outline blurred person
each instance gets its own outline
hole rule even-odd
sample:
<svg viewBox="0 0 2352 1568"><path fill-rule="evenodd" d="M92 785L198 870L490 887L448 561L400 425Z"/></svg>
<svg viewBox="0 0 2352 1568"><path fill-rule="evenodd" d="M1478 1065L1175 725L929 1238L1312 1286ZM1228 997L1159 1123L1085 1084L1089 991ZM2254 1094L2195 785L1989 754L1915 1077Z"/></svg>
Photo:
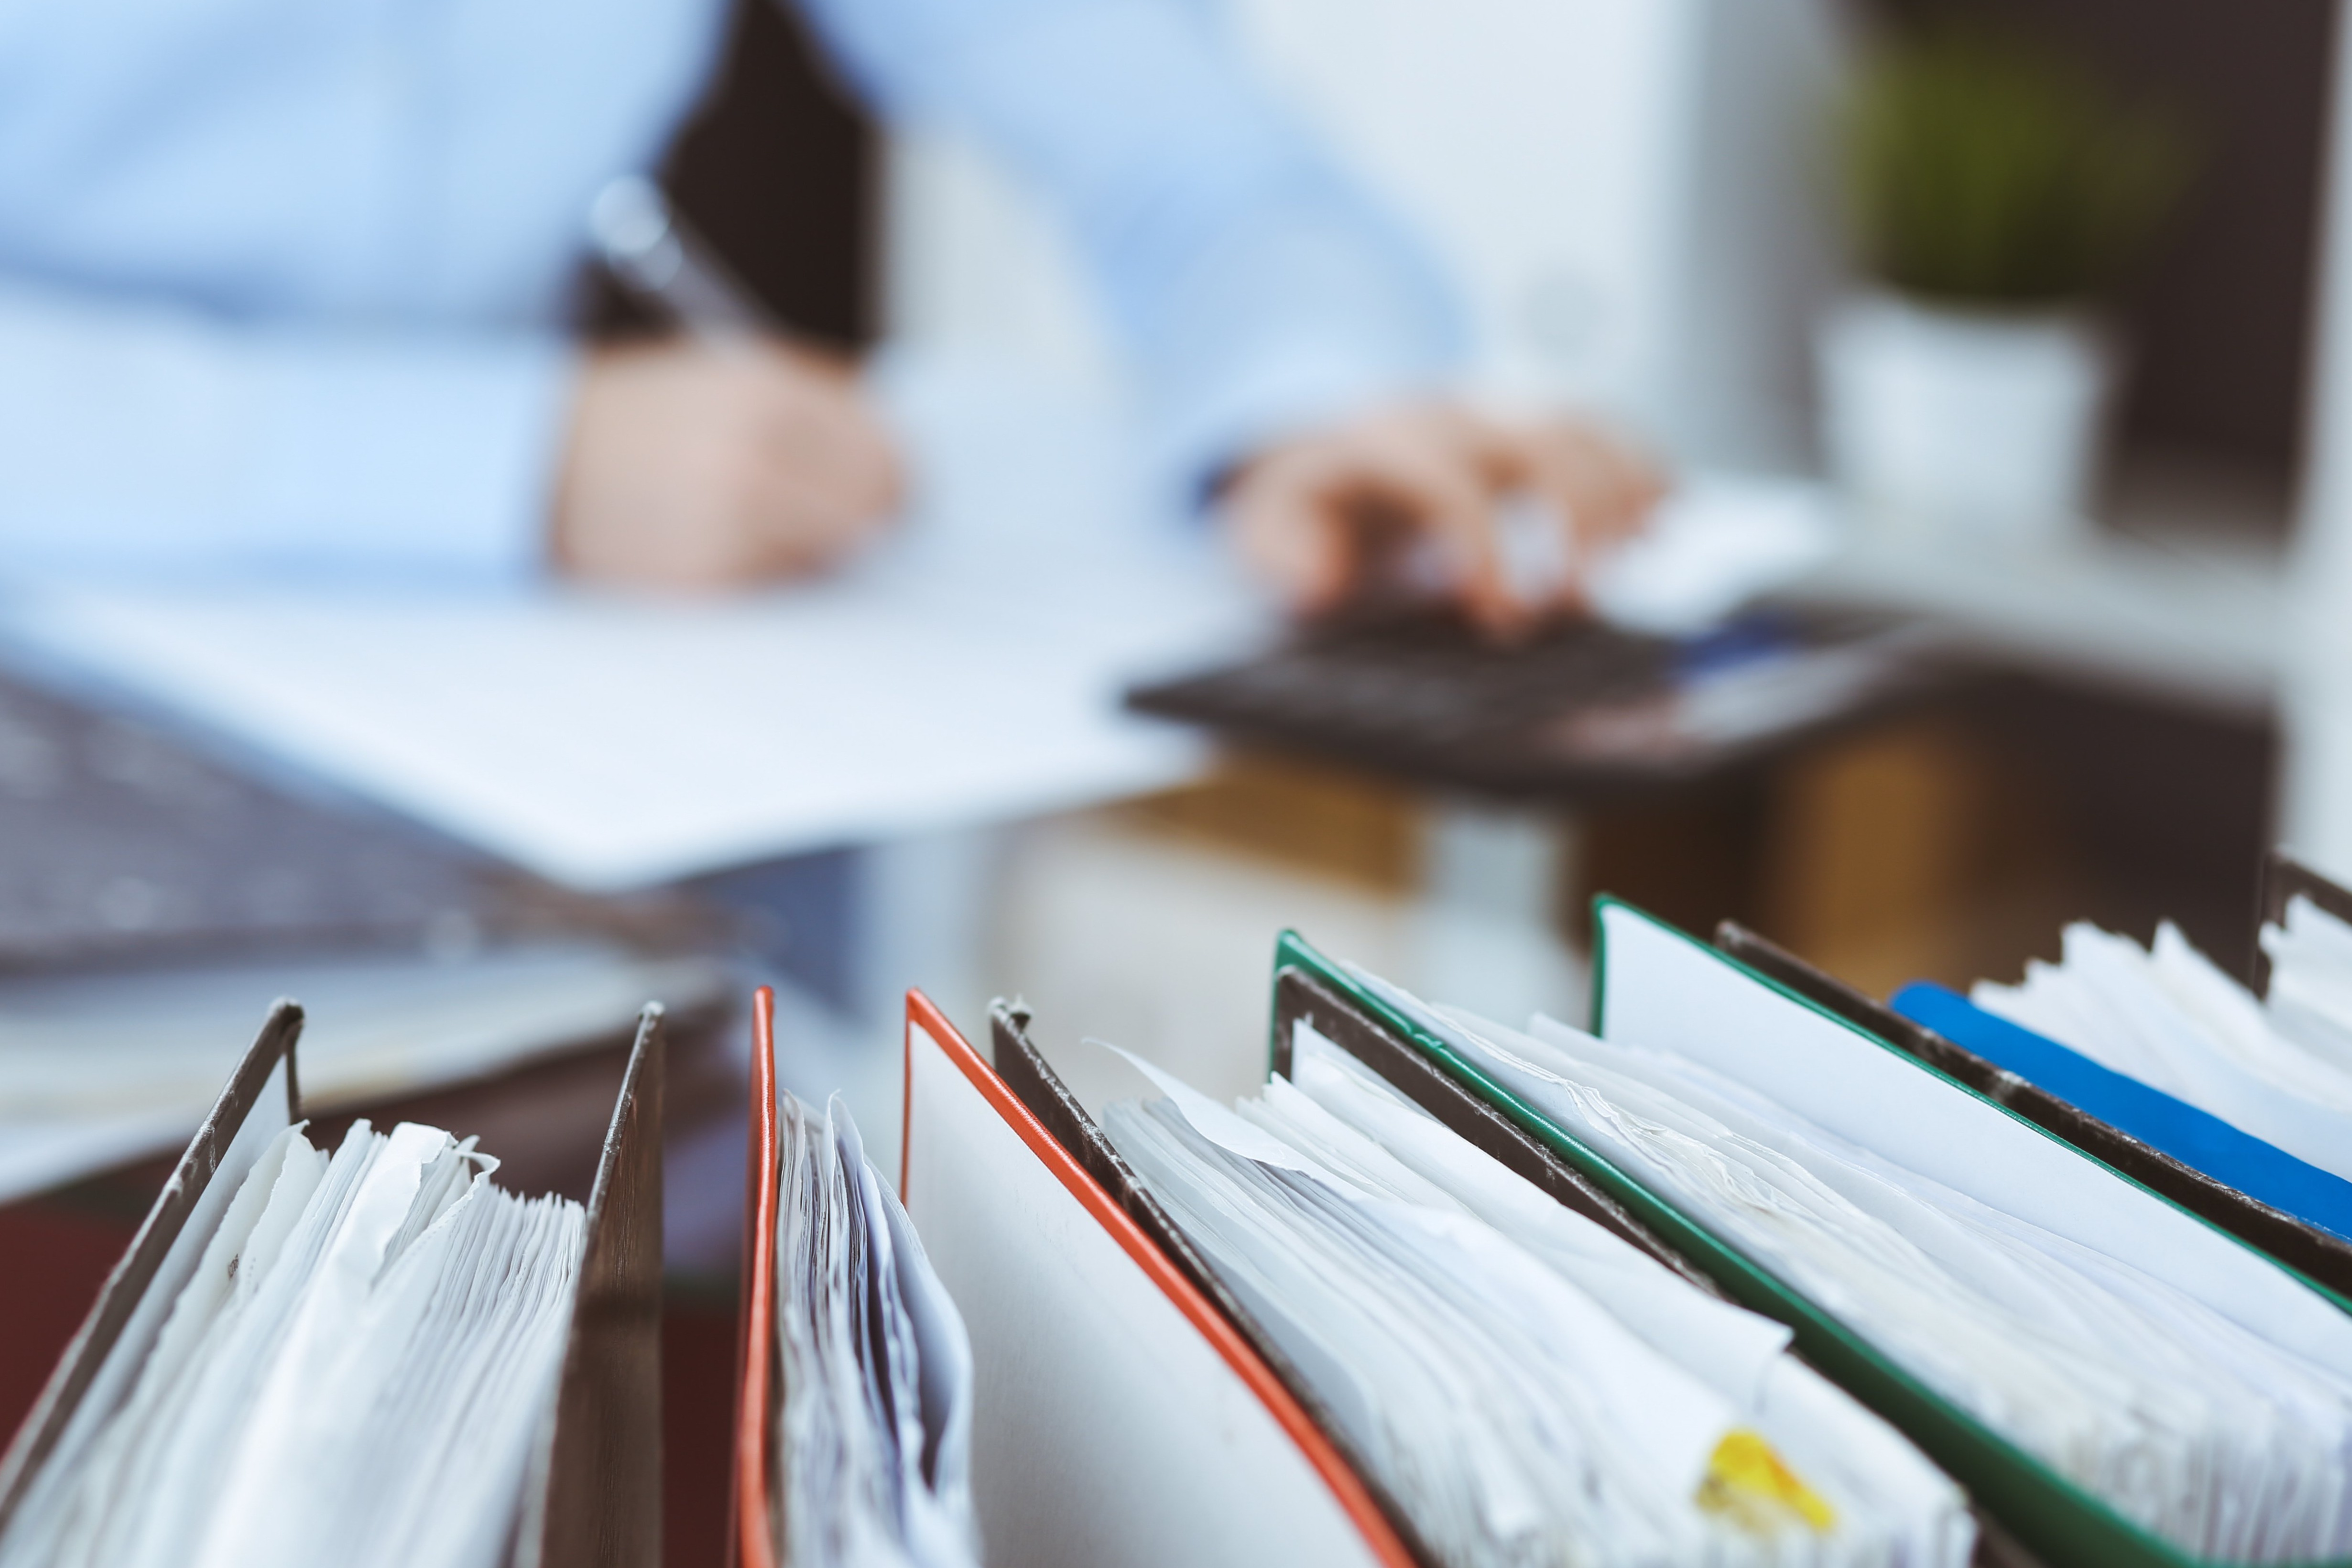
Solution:
<svg viewBox="0 0 2352 1568"><path fill-rule="evenodd" d="M588 581L708 590L817 570L857 548L890 517L902 487L898 456L850 366L782 342L672 341L583 349L565 331L593 193L656 162L711 71L725 21L722 0L96 0L63 6L0 0L0 550L13 565L517 578L550 566ZM1171 463L1217 502L1237 549L1306 612L1347 597L1402 540L1442 559L1446 581L1475 617L1505 626L1549 607L1517 599L1498 562L1494 506L1508 491L1534 491L1587 547L1636 528L1658 487L1620 444L1570 419L1502 422L1443 394L1462 335L1448 291L1419 248L1248 78L1203 6L1185 0L802 0L833 59L882 115L969 132L1053 200L1076 237L1150 396Z"/></svg>

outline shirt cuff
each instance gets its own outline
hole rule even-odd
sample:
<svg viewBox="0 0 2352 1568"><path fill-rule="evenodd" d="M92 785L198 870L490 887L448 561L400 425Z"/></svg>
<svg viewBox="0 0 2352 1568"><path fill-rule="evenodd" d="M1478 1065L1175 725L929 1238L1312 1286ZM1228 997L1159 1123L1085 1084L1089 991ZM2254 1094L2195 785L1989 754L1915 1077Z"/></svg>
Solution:
<svg viewBox="0 0 2352 1568"><path fill-rule="evenodd" d="M549 512L575 381L574 351L553 336L406 338L385 343L309 342L268 356L256 390L253 452L262 457L248 510L247 551L286 557L289 565L407 575L508 581L531 576L544 568Z"/></svg>

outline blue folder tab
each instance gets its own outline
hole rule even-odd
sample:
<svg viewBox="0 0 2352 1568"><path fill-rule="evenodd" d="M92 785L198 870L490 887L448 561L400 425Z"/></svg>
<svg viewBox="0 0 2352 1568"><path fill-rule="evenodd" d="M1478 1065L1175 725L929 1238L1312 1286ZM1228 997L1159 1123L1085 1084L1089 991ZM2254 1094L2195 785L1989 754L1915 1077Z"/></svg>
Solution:
<svg viewBox="0 0 2352 1568"><path fill-rule="evenodd" d="M1975 1005L1939 984L1918 982L1903 988L1890 1001L1895 1012L2175 1159L2303 1222L2352 1239L2352 1183L2305 1163L2209 1113Z"/></svg>

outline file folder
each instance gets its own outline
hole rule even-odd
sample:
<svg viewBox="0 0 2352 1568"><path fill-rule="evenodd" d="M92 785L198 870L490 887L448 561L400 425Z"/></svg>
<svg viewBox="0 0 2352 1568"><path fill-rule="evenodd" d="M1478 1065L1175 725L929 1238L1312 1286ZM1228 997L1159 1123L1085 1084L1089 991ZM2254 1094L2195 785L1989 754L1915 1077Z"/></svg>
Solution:
<svg viewBox="0 0 2352 1568"><path fill-rule="evenodd" d="M1804 1358L1898 1427L1965 1487L1979 1507L2028 1551L2046 1561L2189 1568L2200 1561L2141 1529L1925 1384L1816 1302L1680 1211L1676 1205L1547 1119L1291 931L1277 943L1276 974L1293 971L1334 992L1575 1170L1743 1305L1790 1324ZM1798 1014L1819 1061L1833 1058L1853 1079L1845 1087L1854 1110L1902 1116L1926 1104L1963 1122L2026 1193L2041 1179L2036 1203L2079 1197L2087 1212L2152 1202L2173 1218L2160 1223L2167 1240L2202 1258L2228 1261L2216 1249L2254 1250L1952 1077L1788 987L1612 898L1598 900L1593 1032L1608 1038L1612 1019L1635 1015L1633 1038L1682 1049L1667 1015L1701 1005L1687 986L1672 994L1645 994L1639 986L1612 997L1612 944L1675 944L1675 957L1705 956L1716 984L1760 987ZM2333 1310L2352 1309L2345 1299L2298 1276Z"/></svg>
<svg viewBox="0 0 2352 1568"><path fill-rule="evenodd" d="M776 1241L780 1158L772 990L761 985L754 995L743 1271L739 1300L739 1373L736 1420L735 1467L730 1482L733 1527L729 1537L730 1568L773 1568L775 1558L770 1438L775 1424L773 1394Z"/></svg>
<svg viewBox="0 0 2352 1568"><path fill-rule="evenodd" d="M1029 1013L999 1001L990 1009L993 1062L1005 1084L1048 1132L1242 1337L1360 1481L1391 1529L1422 1568L1437 1568L1437 1555L1421 1540L1406 1512L1374 1478L1371 1468L1305 1376L1150 1192L1028 1037Z"/></svg>
<svg viewBox="0 0 2352 1568"><path fill-rule="evenodd" d="M1892 1005L1874 1002L1734 922L1722 924L1716 945L1759 974L2012 1110L2169 1200L2333 1289L2352 1295L2352 1185L2317 1170L2214 1117L1979 1010L1939 986L1906 986ZM1999 1030L2024 1038L2002 1050Z"/></svg>
<svg viewBox="0 0 2352 1568"><path fill-rule="evenodd" d="M518 1528L507 1560L516 1568L632 1568L658 1560L661 1540L659 1331L662 1203L660 1150L664 1050L661 1007L644 1009L603 1148L585 1220L585 1248L560 1377L534 1444ZM0 1528L5 1528L42 1464L123 1396L195 1258L173 1258L173 1246L193 1223L214 1224L263 1142L302 1116L295 1053L304 1017L298 1004L278 1004L173 1171L0 1463Z"/></svg>
<svg viewBox="0 0 2352 1568"><path fill-rule="evenodd" d="M1296 1025L1304 1023L1375 1073L1391 1087L1508 1169L1567 1206L1624 1238L1707 1293L1764 1310L1724 1288L1619 1199L1585 1167L1570 1160L1496 1097L1481 1091L1475 1073L1459 1074L1446 1065L1449 1056L1322 955L1294 932L1284 932L1277 948L1269 1047L1272 1071L1291 1077ZM1977 1508L1978 1568L2039 1568L2039 1560L1980 1508Z"/></svg>
<svg viewBox="0 0 2352 1568"><path fill-rule="evenodd" d="M1409 1568L1416 1560L1355 1469L1255 1349L924 995L908 994L900 1194L936 1271L965 1319L976 1369L973 1483L982 1536L991 1561L1026 1564L1352 1563ZM763 1006L755 1016L753 1204L737 1470L736 1552L747 1568L773 1563L772 1436L779 1393L772 1354L775 1268L773 1201L756 1194L773 1186L772 1015Z"/></svg>

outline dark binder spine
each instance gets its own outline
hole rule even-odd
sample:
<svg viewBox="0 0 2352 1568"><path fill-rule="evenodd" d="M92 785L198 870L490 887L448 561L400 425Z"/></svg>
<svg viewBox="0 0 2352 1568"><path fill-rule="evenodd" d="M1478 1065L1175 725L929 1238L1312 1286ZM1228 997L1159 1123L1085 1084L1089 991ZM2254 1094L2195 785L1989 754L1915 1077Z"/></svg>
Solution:
<svg viewBox="0 0 2352 1568"><path fill-rule="evenodd" d="M643 1011L587 1207L581 1275L560 1382L532 1465L512 1568L646 1568L660 1562L662 1544L661 1371L662 1159L665 1049L662 1007L651 1004Z"/></svg>
<svg viewBox="0 0 2352 1568"><path fill-rule="evenodd" d="M2352 891L2323 876L2282 849L2273 849L2266 858L2262 871L2256 936L2252 939L2250 966L2256 993L2267 996L2271 979L2271 963L2259 940L2259 927L2268 924L2284 925L2287 905L2296 895L2306 897L2320 909L2347 922L2352 922Z"/></svg>
<svg viewBox="0 0 2352 1568"><path fill-rule="evenodd" d="M0 1530L5 1530L40 1465L53 1450L194 1208L220 1168L232 1143L282 1060L285 1066L289 1119L301 1120L293 1058L305 1016L299 1005L282 999L275 1004L254 1042L194 1136L86 1318L0 1462Z"/></svg>

